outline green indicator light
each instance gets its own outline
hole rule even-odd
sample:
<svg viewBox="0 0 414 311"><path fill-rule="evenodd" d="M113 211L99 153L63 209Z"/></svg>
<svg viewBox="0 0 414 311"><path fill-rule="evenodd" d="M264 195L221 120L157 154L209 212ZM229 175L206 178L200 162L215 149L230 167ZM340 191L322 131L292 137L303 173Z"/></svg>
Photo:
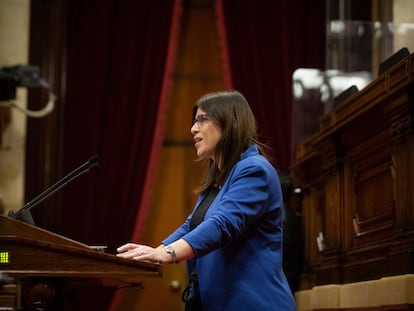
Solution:
<svg viewBox="0 0 414 311"><path fill-rule="evenodd" d="M0 264L10 263L9 252L7 251L0 251Z"/></svg>

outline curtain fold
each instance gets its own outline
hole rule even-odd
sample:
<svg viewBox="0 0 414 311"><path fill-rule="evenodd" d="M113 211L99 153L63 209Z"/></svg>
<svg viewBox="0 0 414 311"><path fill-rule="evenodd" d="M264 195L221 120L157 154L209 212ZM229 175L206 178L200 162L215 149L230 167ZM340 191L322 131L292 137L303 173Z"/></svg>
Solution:
<svg viewBox="0 0 414 311"><path fill-rule="evenodd" d="M64 165L66 172L76 163L80 163L96 152L101 158L101 169L92 175L86 176L72 185L64 194L64 235L88 244L108 244L109 252L114 252L116 247L132 238L138 238L138 231L132 231L136 224L143 226L144 217L149 200L155 165L161 143L164 119L160 117L165 112L170 83L172 49L171 25L175 23L178 1L165 2L161 0L129 1L106 0L102 1L68 1L67 104L65 112Z"/></svg>
<svg viewBox="0 0 414 311"><path fill-rule="evenodd" d="M230 65L228 44L227 31L225 21L224 11L223 4L223 0L216 0L214 8L215 8L216 20L216 24L219 42L220 53L220 57L222 73L225 88L230 90L234 88Z"/></svg>
<svg viewBox="0 0 414 311"><path fill-rule="evenodd" d="M174 0L173 2L171 23L168 44L168 48L166 52L165 70L164 71L160 94L159 107L155 124L154 139L151 146L144 187L139 207L139 212L136 218L134 229L131 239L133 241L138 241L143 232L155 178L155 171L158 161L163 140L163 133L166 122L166 114L168 101L172 83L172 78L178 45L178 40L180 29L180 20L182 13L182 0Z"/></svg>
<svg viewBox="0 0 414 311"><path fill-rule="evenodd" d="M67 62L65 123L63 170L70 171L93 154L98 154L101 159L101 167L97 172L82 177L65 189L63 196L62 213L64 218L63 227L60 233L75 240L91 245L103 244L108 246L108 252L115 253L118 246L132 240L138 240L144 226L155 174L155 170L163 138L163 132L175 54L181 0L170 1L156 0L134 1L100 0L72 0L67 2ZM92 309L105 310L116 304L117 297L110 292L99 299L90 299ZM102 296L102 292L94 293L90 291L88 295ZM85 308L89 303L87 299L81 299Z"/></svg>
<svg viewBox="0 0 414 311"><path fill-rule="evenodd" d="M215 0L218 21L218 25L225 25L218 31L226 33L229 64L225 67L230 68L233 87L243 93L254 111L262 138L273 150L272 158L275 166L280 169L287 170L291 164L292 90L292 74L297 68L304 67L319 68L324 69L325 56L325 0L266 0L260 1L260 5L252 1L228 0Z"/></svg>

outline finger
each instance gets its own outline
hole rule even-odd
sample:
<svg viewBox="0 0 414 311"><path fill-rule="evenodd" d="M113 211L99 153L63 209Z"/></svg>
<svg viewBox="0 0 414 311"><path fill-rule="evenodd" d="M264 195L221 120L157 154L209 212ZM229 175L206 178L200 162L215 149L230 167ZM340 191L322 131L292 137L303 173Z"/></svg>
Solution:
<svg viewBox="0 0 414 311"><path fill-rule="evenodd" d="M127 258L134 258L134 256L137 256L137 250L135 249L131 249L133 250L126 250L123 252L117 254L118 257Z"/></svg>
<svg viewBox="0 0 414 311"><path fill-rule="evenodd" d="M117 251L118 253L122 253L128 250L126 247L122 246L122 247L117 248Z"/></svg>
<svg viewBox="0 0 414 311"><path fill-rule="evenodd" d="M126 243L128 244L125 244L117 248L117 251L120 252L124 252L132 249L137 247L137 245L130 243Z"/></svg>

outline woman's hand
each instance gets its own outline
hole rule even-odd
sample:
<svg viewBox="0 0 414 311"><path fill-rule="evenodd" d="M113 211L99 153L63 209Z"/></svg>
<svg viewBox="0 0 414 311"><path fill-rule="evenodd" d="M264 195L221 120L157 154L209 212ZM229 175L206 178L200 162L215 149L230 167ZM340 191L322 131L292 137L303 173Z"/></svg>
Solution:
<svg viewBox="0 0 414 311"><path fill-rule="evenodd" d="M142 261L149 261L159 263L174 263L175 261L173 257L165 250L165 246L162 244L155 248L146 245L131 243L127 243L117 248L118 257ZM176 259L179 261L189 259L195 257L195 254L191 246L183 239L180 239L169 245L175 249Z"/></svg>
<svg viewBox="0 0 414 311"><path fill-rule="evenodd" d="M148 261L160 263L168 263L171 259L169 254L165 252L165 251L162 247L155 248L145 245L130 243L125 244L116 249L118 253L117 256L119 257L131 259L141 261Z"/></svg>

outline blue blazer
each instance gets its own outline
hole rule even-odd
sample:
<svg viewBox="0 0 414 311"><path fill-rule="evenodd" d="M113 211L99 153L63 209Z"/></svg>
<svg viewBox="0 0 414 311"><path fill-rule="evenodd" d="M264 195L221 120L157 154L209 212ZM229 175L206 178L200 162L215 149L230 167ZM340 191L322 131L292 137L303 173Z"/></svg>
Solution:
<svg viewBox="0 0 414 311"><path fill-rule="evenodd" d="M257 146L253 145L247 149L230 173L226 181L208 210L203 221L194 230L190 231L191 213L183 225L162 242L167 245L181 238L188 242L192 247L196 255L196 259L188 260L187 265L190 273L196 261L203 310L208 311L275 310L292 311L296 310L294 299L282 268L283 233L282 228L282 193L278 174L271 164L259 154ZM195 208L197 208L204 197L203 193L198 199Z"/></svg>

